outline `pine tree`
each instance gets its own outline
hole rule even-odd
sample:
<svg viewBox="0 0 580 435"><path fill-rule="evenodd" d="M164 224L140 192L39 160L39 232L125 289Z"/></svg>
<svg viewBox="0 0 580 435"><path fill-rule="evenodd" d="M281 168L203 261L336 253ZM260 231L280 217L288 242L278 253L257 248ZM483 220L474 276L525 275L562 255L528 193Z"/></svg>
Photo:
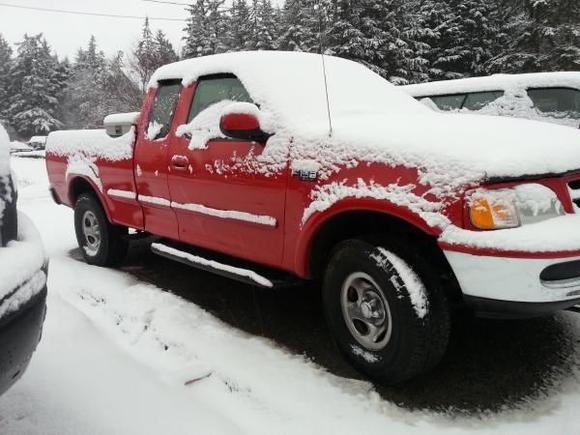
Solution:
<svg viewBox="0 0 580 435"><path fill-rule="evenodd" d="M278 38L276 34L278 26L276 13L272 5L270 0L261 0L254 3L255 13L255 26L252 39L250 43L255 50L274 50L278 48Z"/></svg>
<svg viewBox="0 0 580 435"><path fill-rule="evenodd" d="M228 51L240 51L248 48L252 33L250 21L250 11L246 2L246 0L235 0L226 19L227 23L227 30L225 39L225 43Z"/></svg>
<svg viewBox="0 0 580 435"><path fill-rule="evenodd" d="M176 52L172 44L168 39L164 32L158 29L155 39L155 44L157 67L158 68L163 65L175 62L179 60L179 57Z"/></svg>
<svg viewBox="0 0 580 435"><path fill-rule="evenodd" d="M196 57L220 53L227 51L226 30L226 21L223 6L226 0L196 0L189 8L190 15L187 21L185 40L185 45L183 49L183 57L187 58Z"/></svg>
<svg viewBox="0 0 580 435"><path fill-rule="evenodd" d="M503 15L508 20L507 33L509 42L504 50L487 63L487 72L523 72L569 70L578 70L580 66L580 5L577 0L505 0L503 4Z"/></svg>
<svg viewBox="0 0 580 435"><path fill-rule="evenodd" d="M79 49L76 56L74 68L83 70L96 71L105 67L105 56L104 52L98 49L96 39L93 34L90 39L86 50Z"/></svg>
<svg viewBox="0 0 580 435"><path fill-rule="evenodd" d="M41 34L33 36L25 35L23 41L18 44L17 53L9 73L8 99L9 105L7 112L10 122L20 136L25 137L47 134L51 131L61 127L62 123L55 117L59 102L60 93L64 87L64 83L59 83L59 77L57 73L58 63L51 54L50 48Z"/></svg>
<svg viewBox="0 0 580 435"><path fill-rule="evenodd" d="M503 37L500 24L500 16L497 2L488 0L451 0L451 6L457 15L457 38L454 42L454 53L456 60L451 62L456 71L464 75L484 75L484 64L497 54Z"/></svg>
<svg viewBox="0 0 580 435"><path fill-rule="evenodd" d="M146 86L153 73L159 67L157 44L151 30L148 17L146 18L143 26L141 38L138 42L133 54L134 58L133 67L139 78L141 89L145 90Z"/></svg>
<svg viewBox="0 0 580 435"><path fill-rule="evenodd" d="M120 52L110 60L106 59L103 53L98 49L95 39L91 38L87 49L80 49L72 69L72 75L65 90L62 107L63 115L63 120L67 128L81 129L86 128L101 128L103 119L107 114L139 110L141 103L142 94L138 86L126 75L123 56Z"/></svg>
<svg viewBox="0 0 580 435"><path fill-rule="evenodd" d="M317 0L287 0L284 4L282 11L282 32L278 44L281 50L294 51L315 52L319 51L320 41L318 36L320 29L320 16L316 9Z"/></svg>
<svg viewBox="0 0 580 435"><path fill-rule="evenodd" d="M461 78L463 74L457 71L456 64L458 57L455 47L461 30L458 25L460 20L447 0L423 0L419 6L417 17L417 32L416 37L419 42L423 44L420 53L426 60L426 73L429 79L434 80Z"/></svg>
<svg viewBox="0 0 580 435"><path fill-rule="evenodd" d="M0 119L4 118L6 110L8 109L8 101L9 73L12 63L12 49L8 43L0 33Z"/></svg>

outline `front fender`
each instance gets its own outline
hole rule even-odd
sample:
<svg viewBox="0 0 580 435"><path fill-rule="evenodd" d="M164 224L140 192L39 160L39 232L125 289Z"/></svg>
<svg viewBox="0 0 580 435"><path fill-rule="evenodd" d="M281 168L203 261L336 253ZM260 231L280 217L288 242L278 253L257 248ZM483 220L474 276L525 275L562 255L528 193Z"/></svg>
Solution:
<svg viewBox="0 0 580 435"><path fill-rule="evenodd" d="M313 214L302 225L301 231L298 232L299 236L295 253L295 269L300 276L306 277L309 273L309 260L312 244L316 236L328 222L340 215L353 212L372 212L400 220L414 227L418 230L428 235L437 236L441 233L441 229L426 222L421 216L407 208L394 204L387 200L379 200L371 198L350 198L339 201L326 210Z"/></svg>

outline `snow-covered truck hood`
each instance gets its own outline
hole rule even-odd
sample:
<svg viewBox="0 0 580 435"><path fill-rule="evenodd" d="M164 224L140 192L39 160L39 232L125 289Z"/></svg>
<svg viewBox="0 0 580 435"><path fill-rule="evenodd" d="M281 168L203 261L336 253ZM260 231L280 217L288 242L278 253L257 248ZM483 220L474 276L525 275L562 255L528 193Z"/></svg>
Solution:
<svg viewBox="0 0 580 435"><path fill-rule="evenodd" d="M566 127L529 120L476 115L456 114L423 113L410 119L406 116L386 118L371 114L338 120L334 141L354 146L361 145L361 149L375 149L375 153L368 153L374 161L377 152L388 162L388 155L411 166L436 169L451 165L456 173L461 167L467 175L486 178L504 178L563 173L580 169L580 132Z"/></svg>
<svg viewBox="0 0 580 435"><path fill-rule="evenodd" d="M288 143L292 143L290 153L292 160L315 160L329 168L365 161L419 168L426 176L423 180L437 178L441 183L447 180L455 185L477 182L487 177L513 177L565 172L580 169L580 133L572 129L530 121L479 116L439 114L432 111L401 90L360 64L331 56L325 56L327 95L321 55L290 52L238 52L191 59L162 67L153 76L149 87L155 87L160 80L181 79L184 86L188 86L202 76L219 73L232 73L238 77L261 110L261 124L266 131L274 133L261 157L263 163L270 163L269 171L287 160ZM330 130L328 105L332 124L332 135Z"/></svg>

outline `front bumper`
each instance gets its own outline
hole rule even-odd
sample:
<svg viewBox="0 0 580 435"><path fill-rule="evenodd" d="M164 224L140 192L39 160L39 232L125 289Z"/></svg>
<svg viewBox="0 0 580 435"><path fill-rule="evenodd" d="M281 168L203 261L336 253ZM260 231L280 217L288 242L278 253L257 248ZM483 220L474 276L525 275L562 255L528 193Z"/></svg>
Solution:
<svg viewBox="0 0 580 435"><path fill-rule="evenodd" d="M47 292L45 283L42 290L15 311L11 312L0 319L0 395L13 385L22 375L26 369L41 337L43 323L46 311L46 298ZM17 293L23 289L19 288L13 291ZM26 286L30 282L25 282L22 287Z"/></svg>
<svg viewBox="0 0 580 435"><path fill-rule="evenodd" d="M568 215L563 217L515 229L486 232L475 232L454 228L443 235L439 242L463 292L465 301L475 309L479 314L497 317L527 317L551 313L580 304L580 215Z"/></svg>
<svg viewBox="0 0 580 435"><path fill-rule="evenodd" d="M465 301L472 306L478 313L504 317L525 317L546 314L573 306L580 303L580 256L569 258L517 258L475 255L461 252L445 251L446 256L453 270L465 297ZM546 273L561 265L568 265L572 268L564 268L560 277L557 268L555 273Z"/></svg>

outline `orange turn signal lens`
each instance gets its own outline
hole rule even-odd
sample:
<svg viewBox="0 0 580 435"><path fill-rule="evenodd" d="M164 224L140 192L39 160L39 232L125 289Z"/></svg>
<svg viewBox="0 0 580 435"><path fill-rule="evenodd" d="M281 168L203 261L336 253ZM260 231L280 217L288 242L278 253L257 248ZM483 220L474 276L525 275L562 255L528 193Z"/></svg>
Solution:
<svg viewBox="0 0 580 435"><path fill-rule="evenodd" d="M497 191L495 192L489 191L483 194L480 194L472 198L469 205L471 222L476 228L484 230L490 230L516 227L520 225L515 203L511 196L504 191Z"/></svg>

